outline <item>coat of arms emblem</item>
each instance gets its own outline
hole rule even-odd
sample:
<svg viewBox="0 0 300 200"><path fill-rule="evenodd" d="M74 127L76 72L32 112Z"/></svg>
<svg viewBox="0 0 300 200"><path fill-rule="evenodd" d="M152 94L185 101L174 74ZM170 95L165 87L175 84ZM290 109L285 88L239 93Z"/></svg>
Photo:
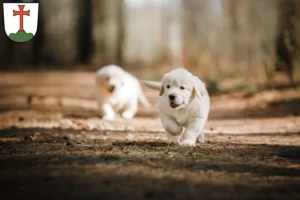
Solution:
<svg viewBox="0 0 300 200"><path fill-rule="evenodd" d="M31 40L35 35L37 31L38 23L38 17L39 3L3 3L4 23L5 32L10 39L15 42L26 42Z"/></svg>

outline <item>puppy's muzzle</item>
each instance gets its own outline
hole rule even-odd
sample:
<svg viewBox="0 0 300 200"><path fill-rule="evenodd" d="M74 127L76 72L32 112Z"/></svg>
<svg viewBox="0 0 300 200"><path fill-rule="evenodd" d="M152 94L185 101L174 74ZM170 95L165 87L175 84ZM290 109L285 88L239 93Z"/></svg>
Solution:
<svg viewBox="0 0 300 200"><path fill-rule="evenodd" d="M176 108L180 106L180 105L174 102L176 98L176 95L174 94L169 94L168 96L170 103L170 107L172 108Z"/></svg>

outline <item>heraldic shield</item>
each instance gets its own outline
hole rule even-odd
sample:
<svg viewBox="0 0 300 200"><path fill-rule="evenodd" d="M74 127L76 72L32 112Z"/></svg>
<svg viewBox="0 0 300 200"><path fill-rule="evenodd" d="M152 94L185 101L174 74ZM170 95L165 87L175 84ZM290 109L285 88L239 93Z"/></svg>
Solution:
<svg viewBox="0 0 300 200"><path fill-rule="evenodd" d="M27 42L31 40L35 35L37 31L38 25L38 19L39 3L3 3L4 22L4 26L6 34L12 41L17 42Z"/></svg>

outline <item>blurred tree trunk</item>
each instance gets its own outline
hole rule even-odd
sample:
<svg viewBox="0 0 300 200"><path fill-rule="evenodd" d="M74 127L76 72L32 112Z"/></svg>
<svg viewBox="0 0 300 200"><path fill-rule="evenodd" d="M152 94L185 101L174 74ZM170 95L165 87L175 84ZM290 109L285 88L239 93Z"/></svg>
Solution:
<svg viewBox="0 0 300 200"><path fill-rule="evenodd" d="M94 49L93 42L92 34L93 10L92 0L79 0L79 4L78 6L81 10L79 11L78 24L77 46L78 50L77 55L77 63L89 63L91 55Z"/></svg>
<svg viewBox="0 0 300 200"><path fill-rule="evenodd" d="M238 20L237 11L237 4L236 0L224 0L222 1L223 9L223 21L225 28L225 33L227 36L226 44L227 48L226 50L227 50L232 58L234 66L232 66L232 68L236 68L238 71L238 48L237 39L236 39L238 35L238 23L237 18ZM232 70L235 71L237 70Z"/></svg>
<svg viewBox="0 0 300 200"><path fill-rule="evenodd" d="M171 60L171 64L173 68L178 68L183 66L183 50L182 37L182 33L184 29L182 27L183 13L183 9L182 2L177 0L172 0L167 3L169 3L168 10L165 12L169 15L167 15L167 21L168 25L163 28L168 30L167 41L169 51Z"/></svg>
<svg viewBox="0 0 300 200"><path fill-rule="evenodd" d="M93 9L92 14L92 20L93 24L92 35L94 43L94 51L92 56L91 59L93 65L101 65L106 63L107 61L106 55L105 36L105 29L104 31L105 23L105 19L106 17L103 11L106 3L107 3L107 0L97 1L99 0L92 0Z"/></svg>
<svg viewBox="0 0 300 200"><path fill-rule="evenodd" d="M38 27L37 32L32 42L33 42L33 57L32 62L33 68L39 68L40 65L39 65L42 61L42 51L41 51L43 46L44 40L44 31L45 29L43 21L44 21L44 17L41 10L41 6L39 6L39 12ZM34 2L41 2L41 0L37 0Z"/></svg>
<svg viewBox="0 0 300 200"><path fill-rule="evenodd" d="M224 0L224 7L225 9L224 14L228 17L226 17L229 21L228 25L230 34L230 40L232 44L232 48L231 50L234 64L236 67L237 71L246 75L247 72L249 72L251 64L251 60L249 57L250 46L249 45L249 40L251 36L251 25L250 19L251 17L249 12L251 8L252 4L251 5L251 0L245 0L241 1L237 0Z"/></svg>
<svg viewBox="0 0 300 200"><path fill-rule="evenodd" d="M237 0L223 0L223 23L226 37L226 48L229 53L229 56L232 58L233 66L230 67L237 70L231 70L232 74L238 72L240 76L248 79L246 80L258 84L265 84L271 81L274 73L274 44L276 33L277 19L273 17L277 15L277 6L276 1L272 0L257 1L249 0L245 0L241 1Z"/></svg>
<svg viewBox="0 0 300 200"><path fill-rule="evenodd" d="M215 66L211 66L211 61L210 59L214 56L210 45L209 38L211 34L212 27L211 20L209 20L209 11L208 6L210 0L205 0L201 1L197 0L183 0L182 3L182 15L183 19L182 23L183 39L183 46L184 50L186 67L193 72L197 74L198 73L204 75L199 72L203 71L209 73L205 75L215 72Z"/></svg>
<svg viewBox="0 0 300 200"><path fill-rule="evenodd" d="M118 2L116 7L117 17L116 16L118 27L117 45L116 56L116 63L120 65L123 63L123 48L125 37L125 21L124 8L125 4L124 4L123 0L120 0L120 2Z"/></svg>
<svg viewBox="0 0 300 200"><path fill-rule="evenodd" d="M44 30L42 52L41 54L43 63L49 65L71 65L76 63L78 54L77 42L78 38L79 40L77 32L79 27L78 23L79 13L81 13L81 1L67 0L62 1L58 0L53 0L49 1L43 1L40 5L40 11L43 16L42 21L43 19Z"/></svg>
<svg viewBox="0 0 300 200"><path fill-rule="evenodd" d="M257 76L261 80L260 83L265 84L273 85L274 81L275 73L275 67L276 47L275 42L276 42L278 19L273 16L278 16L278 7L277 0L265 0L263 1L252 1L252 4L250 13L252 24L252 35L250 44L253 44L251 50L252 63L256 66Z"/></svg>
<svg viewBox="0 0 300 200"><path fill-rule="evenodd" d="M94 51L92 57L92 64L98 67L110 63L121 64L123 60L123 44L125 35L124 27L123 4L123 0L113 0L115 1L107 0L92 0L93 9L92 14L93 26L92 35L94 43Z"/></svg>
<svg viewBox="0 0 300 200"><path fill-rule="evenodd" d="M276 44L277 50L277 70L284 69L287 71L288 76L291 83L300 82L299 58L300 36L300 10L299 1L295 0L279 0L279 31Z"/></svg>

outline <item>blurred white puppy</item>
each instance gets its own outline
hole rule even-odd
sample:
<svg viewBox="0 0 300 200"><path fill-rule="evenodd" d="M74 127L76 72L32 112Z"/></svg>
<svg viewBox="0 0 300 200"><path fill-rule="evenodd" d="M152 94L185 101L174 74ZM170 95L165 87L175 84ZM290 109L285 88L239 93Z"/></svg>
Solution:
<svg viewBox="0 0 300 200"><path fill-rule="evenodd" d="M204 127L208 118L210 103L210 99L204 83L197 77L193 75L184 68L178 68L164 75L161 82L147 81L143 81L148 87L160 90L160 96L158 104L159 115L162 123L166 131L169 143L177 143L184 146L195 146L197 139L203 143L205 138L204 135Z"/></svg>
<svg viewBox="0 0 300 200"><path fill-rule="evenodd" d="M139 80L132 75L115 65L106 65L97 71L96 76L96 97L101 114L104 120L114 120L116 117L116 112L120 112L122 117L128 119L133 118L137 111L138 107L138 102L143 103L146 107L150 106L150 105L142 90Z"/></svg>

